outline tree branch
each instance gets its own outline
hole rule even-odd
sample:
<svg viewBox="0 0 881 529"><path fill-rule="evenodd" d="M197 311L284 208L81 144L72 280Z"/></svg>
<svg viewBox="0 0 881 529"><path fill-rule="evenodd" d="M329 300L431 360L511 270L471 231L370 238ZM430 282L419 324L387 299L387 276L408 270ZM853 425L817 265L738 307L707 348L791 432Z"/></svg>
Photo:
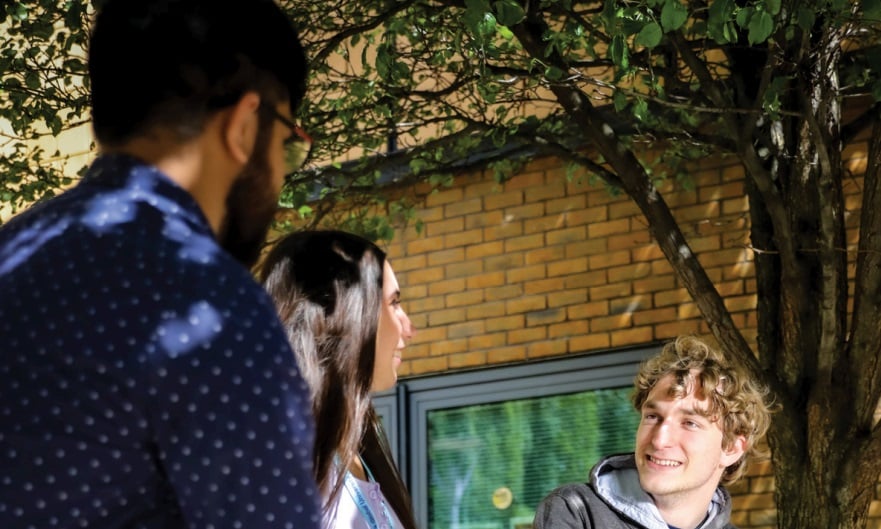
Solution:
<svg viewBox="0 0 881 529"><path fill-rule="evenodd" d="M580 127L585 137L589 139L619 177L627 194L635 201L648 221L650 230L655 240L692 297L723 349L733 356L757 377L764 379L764 374L743 336L734 324L730 314L718 292L689 246L669 208L632 152L619 142L611 126L600 117L585 95L573 87L554 85L550 88L555 94L559 103ZM566 72L567 64L554 52L549 51L542 37L548 28L537 13L528 11L526 19L511 29L528 53L534 57L545 58Z"/></svg>
<svg viewBox="0 0 881 529"><path fill-rule="evenodd" d="M728 108L736 106L726 97L725 97L703 61L699 59L692 49L690 44L684 37L680 31L671 32L669 36L688 67L694 74L698 80L702 89L712 103L718 107L723 108ZM729 117L727 121L727 125L730 131L737 130L736 124L731 122Z"/></svg>
<svg viewBox="0 0 881 529"><path fill-rule="evenodd" d="M329 55L333 53L343 41L356 35L362 34L379 27L395 14L406 9L415 3L413 0L401 0L391 3L392 7L385 11L379 13L366 23L358 25L348 26L345 30L335 34L331 37L321 40L322 48L310 59L315 63L325 63Z"/></svg>

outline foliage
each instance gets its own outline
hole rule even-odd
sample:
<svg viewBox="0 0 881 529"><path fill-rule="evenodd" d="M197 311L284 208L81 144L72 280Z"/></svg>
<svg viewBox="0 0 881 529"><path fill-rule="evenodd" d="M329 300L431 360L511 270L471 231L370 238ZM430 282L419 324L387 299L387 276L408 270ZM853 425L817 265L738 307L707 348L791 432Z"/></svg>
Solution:
<svg viewBox="0 0 881 529"><path fill-rule="evenodd" d="M5 4L3 27L3 44L0 48L0 173L0 206L5 205L14 211L29 203L54 195L59 189L71 183L71 179L50 162L61 157L61 152L48 152L38 143L41 138L57 135L86 121L88 98L84 47L89 7L84 1L9 2Z"/></svg>

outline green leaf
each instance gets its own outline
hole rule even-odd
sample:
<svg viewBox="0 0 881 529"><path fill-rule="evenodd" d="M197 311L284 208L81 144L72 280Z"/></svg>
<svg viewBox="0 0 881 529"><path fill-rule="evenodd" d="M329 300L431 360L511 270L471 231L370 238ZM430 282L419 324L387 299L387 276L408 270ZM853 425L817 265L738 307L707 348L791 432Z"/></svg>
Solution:
<svg viewBox="0 0 881 529"><path fill-rule="evenodd" d="M708 11L708 24L721 26L731 20L736 7L734 0L714 0L711 4Z"/></svg>
<svg viewBox="0 0 881 529"><path fill-rule="evenodd" d="M476 87L478 91L484 99L486 101L491 104L496 102L500 87L498 84L492 83L487 83L485 84L481 84Z"/></svg>
<svg viewBox="0 0 881 529"><path fill-rule="evenodd" d="M494 34L496 29L497 24L495 16L490 11L489 2L482 0L466 0L466 9L463 18L464 25L471 34L474 35L479 42L484 42L486 38Z"/></svg>
<svg viewBox="0 0 881 529"><path fill-rule="evenodd" d="M629 68L629 62L628 51L625 40L624 35L617 35L612 38L609 50L611 59L614 64L625 70Z"/></svg>
<svg viewBox="0 0 881 529"><path fill-rule="evenodd" d="M620 30L626 35L634 35L639 33L645 26L647 22L641 17L630 17L621 18Z"/></svg>
<svg viewBox="0 0 881 529"><path fill-rule="evenodd" d="M781 0L764 0L764 9L769 13L774 16L778 15L781 9Z"/></svg>
<svg viewBox="0 0 881 529"><path fill-rule="evenodd" d="M493 4L498 22L505 26L512 26L521 22L525 17L525 11L519 3L513 0L498 0Z"/></svg>
<svg viewBox="0 0 881 529"><path fill-rule="evenodd" d="M83 2L67 2L65 8L65 23L68 28L78 28L81 22L81 19L85 5Z"/></svg>
<svg viewBox="0 0 881 529"><path fill-rule="evenodd" d="M659 24L655 22L650 22L639 32L634 41L635 46L643 46L647 48L654 48L662 41L663 33Z"/></svg>
<svg viewBox="0 0 881 529"><path fill-rule="evenodd" d="M613 96L613 101L614 107L616 112L620 112L624 110L628 103L627 97L621 90L616 90Z"/></svg>
<svg viewBox="0 0 881 529"><path fill-rule="evenodd" d="M675 31L681 28L687 20L688 16L688 10L677 0L668 0L664 5L661 14L661 25L665 32Z"/></svg>
<svg viewBox="0 0 881 529"><path fill-rule="evenodd" d="M736 42L737 38L737 32L735 27L733 23L729 22L724 25L722 29L722 36L726 43Z"/></svg>
<svg viewBox="0 0 881 529"><path fill-rule="evenodd" d="M772 33L774 29L774 21L771 15L764 11L758 11L750 20L749 25L748 40L750 44L756 44L766 41Z"/></svg>
<svg viewBox="0 0 881 529"><path fill-rule="evenodd" d="M34 90L38 90L41 85L41 81L38 72L34 71L28 71L25 76L25 85L30 89Z"/></svg>
<svg viewBox="0 0 881 529"><path fill-rule="evenodd" d="M63 68L71 73L82 74L86 72L86 64L81 60L77 58L68 58L63 61Z"/></svg>
<svg viewBox="0 0 881 529"><path fill-rule="evenodd" d="M21 2L17 2L14 7L8 8L8 13L13 17L21 21L27 20L28 14L28 9L26 5Z"/></svg>
<svg viewBox="0 0 881 529"><path fill-rule="evenodd" d="M770 115L772 119L777 119L780 108L781 96L787 85L789 78L782 76L772 77L763 95L763 110Z"/></svg>
<svg viewBox="0 0 881 529"><path fill-rule="evenodd" d="M426 160L419 158L414 158L410 160L409 165L410 170L414 175L418 175L426 169L430 167L430 164Z"/></svg>
<svg viewBox="0 0 881 529"><path fill-rule="evenodd" d="M739 10L736 15L735 20L738 26L745 29L748 28L749 23L756 11L755 7L748 6Z"/></svg>
<svg viewBox="0 0 881 529"><path fill-rule="evenodd" d="M384 79L388 79L393 68L394 59L389 52L389 47L385 45L381 45L377 47L375 66L379 75Z"/></svg>
<svg viewBox="0 0 881 529"><path fill-rule="evenodd" d="M38 37L41 40L49 40L53 35L55 31L54 26L50 22L41 20L39 21L41 22L32 24L29 28L31 37L32 36Z"/></svg>
<svg viewBox="0 0 881 529"><path fill-rule="evenodd" d="M47 123L55 136L59 135L63 127L62 121L57 114L47 118ZM57 153L56 156L57 156L61 153Z"/></svg>
<svg viewBox="0 0 881 529"><path fill-rule="evenodd" d="M725 44L733 41L736 34L730 23L734 15L736 6L733 0L714 0L709 8L707 23L707 35L718 43Z"/></svg>
<svg viewBox="0 0 881 529"><path fill-rule="evenodd" d="M496 19L492 13L486 13L482 19L479 25L479 34L483 36L490 36L494 34L497 26L497 23Z"/></svg>
<svg viewBox="0 0 881 529"><path fill-rule="evenodd" d="M557 81L561 80L564 76L565 72L561 69L555 66L550 66L546 68L544 75L548 80L553 81Z"/></svg>
<svg viewBox="0 0 881 529"><path fill-rule="evenodd" d="M643 99L637 99L633 107L632 112L635 117L640 121L645 121L649 118L648 105L647 101Z"/></svg>
<svg viewBox="0 0 881 529"><path fill-rule="evenodd" d="M617 6L616 0L605 0L601 16L608 31L611 33L615 27L618 21L618 15L620 11Z"/></svg>

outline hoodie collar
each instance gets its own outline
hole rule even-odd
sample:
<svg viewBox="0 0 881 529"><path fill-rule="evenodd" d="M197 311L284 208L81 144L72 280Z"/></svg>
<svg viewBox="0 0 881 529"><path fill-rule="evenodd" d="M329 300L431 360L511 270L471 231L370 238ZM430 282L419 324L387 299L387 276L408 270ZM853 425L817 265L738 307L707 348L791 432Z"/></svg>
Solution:
<svg viewBox="0 0 881 529"><path fill-rule="evenodd" d="M590 477L591 484L597 494L615 510L635 522L649 529L669 529L652 499L641 487L635 461L635 457L633 453L610 456L602 460L592 469ZM730 494L723 488L718 486L708 508L707 516L699 529L711 529L725 527L731 507ZM719 518L719 513L727 515Z"/></svg>

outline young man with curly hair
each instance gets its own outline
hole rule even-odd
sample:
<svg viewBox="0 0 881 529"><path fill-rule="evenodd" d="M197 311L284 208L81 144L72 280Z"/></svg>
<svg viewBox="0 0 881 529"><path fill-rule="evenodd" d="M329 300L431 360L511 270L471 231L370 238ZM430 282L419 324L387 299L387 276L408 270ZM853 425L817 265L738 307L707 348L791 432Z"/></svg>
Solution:
<svg viewBox="0 0 881 529"><path fill-rule="evenodd" d="M635 453L605 457L591 470L589 483L564 485L550 493L539 505L534 521L534 529L578 528L711 529L730 528L731 497L724 487L738 481L751 458L762 454L757 444L770 426L770 410L766 388L705 343L695 337L681 337L665 346L659 354L643 363L636 377L633 404L642 417L636 434Z"/></svg>

